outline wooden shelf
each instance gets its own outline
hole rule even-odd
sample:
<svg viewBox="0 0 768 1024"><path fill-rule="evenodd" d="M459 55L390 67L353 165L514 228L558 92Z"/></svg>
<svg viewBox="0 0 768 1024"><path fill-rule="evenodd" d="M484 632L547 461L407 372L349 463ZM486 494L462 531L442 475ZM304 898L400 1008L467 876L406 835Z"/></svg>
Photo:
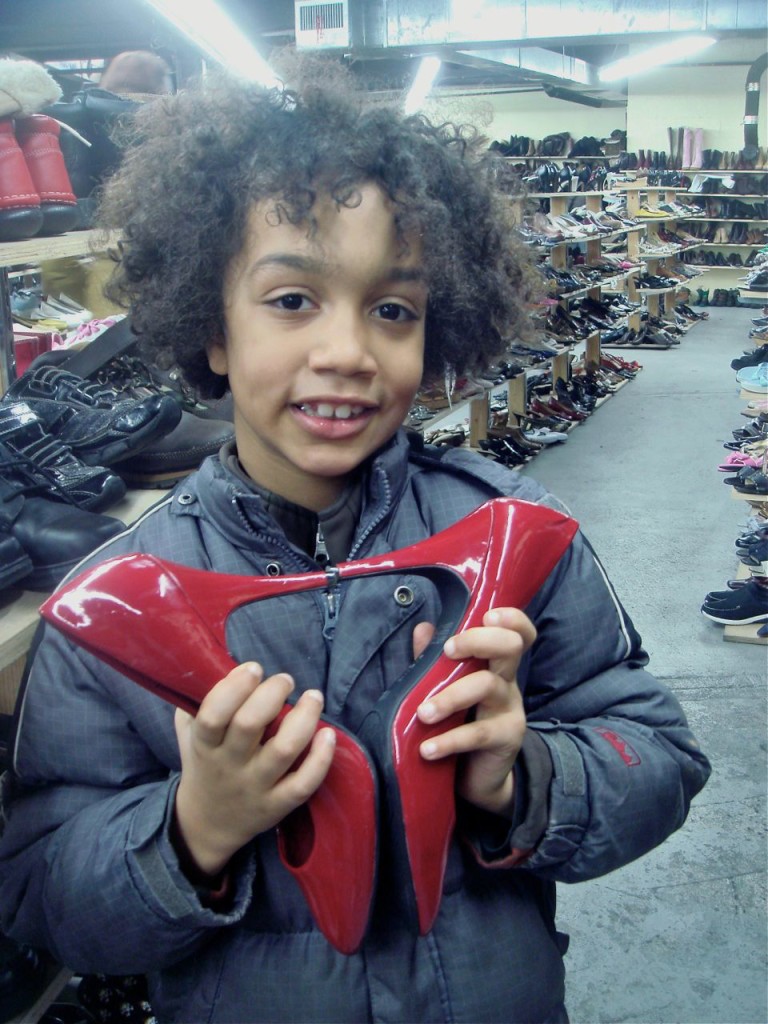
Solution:
<svg viewBox="0 0 768 1024"><path fill-rule="evenodd" d="M46 596L46 592L23 590L0 607L0 713L11 713L24 665L25 657L39 620L38 610ZM147 508L161 500L166 492L158 490L149 489L130 491L121 501L108 509L106 513L129 524L139 518Z"/></svg>
<svg viewBox="0 0 768 1024"><path fill-rule="evenodd" d="M749 194L739 194L727 192L709 193L686 191L681 194L697 197L727 199L737 199L741 200L756 199L764 200L766 197L763 193Z"/></svg>
<svg viewBox="0 0 768 1024"><path fill-rule="evenodd" d="M116 242L119 236L115 233L105 236L104 232L93 230L67 232L60 235L35 237L25 240L0 244L0 266L15 266L23 264L36 264L42 261L51 260L86 254L97 251Z"/></svg>

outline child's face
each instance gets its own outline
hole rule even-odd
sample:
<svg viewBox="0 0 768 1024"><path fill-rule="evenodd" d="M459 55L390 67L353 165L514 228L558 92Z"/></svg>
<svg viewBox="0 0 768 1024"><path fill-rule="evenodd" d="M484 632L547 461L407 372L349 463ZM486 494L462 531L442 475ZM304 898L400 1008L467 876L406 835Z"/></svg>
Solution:
<svg viewBox="0 0 768 1024"><path fill-rule="evenodd" d="M269 217L274 201L260 203L252 210L249 233L242 252L229 269L224 286L226 338L208 349L212 371L228 375L235 408L234 420L239 459L254 481L296 503L319 511L338 498L351 472L395 433L410 409L422 375L427 291L422 272L420 245L412 242L405 253L397 240L390 206L378 187L368 185L361 189L362 201L356 208L339 207L328 197L318 199L315 209L319 230L309 239L306 226L276 223Z"/></svg>

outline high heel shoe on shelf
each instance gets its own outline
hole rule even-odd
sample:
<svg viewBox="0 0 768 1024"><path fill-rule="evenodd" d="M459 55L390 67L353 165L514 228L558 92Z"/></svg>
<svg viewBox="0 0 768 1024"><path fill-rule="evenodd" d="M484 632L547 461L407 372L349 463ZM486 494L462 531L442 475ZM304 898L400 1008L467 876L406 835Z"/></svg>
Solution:
<svg viewBox="0 0 768 1024"><path fill-rule="evenodd" d="M42 617L87 651L159 696L194 713L208 691L236 665L226 648L226 619L238 607L270 597L323 589L330 592L344 581L384 574L420 573L440 587L442 613L429 646L368 713L358 739L323 716L322 723L335 729L338 747L326 779L309 801L278 825L278 846L283 864L299 884L320 930L340 953L353 953L363 942L375 888L379 826L387 843L386 861L402 881L403 912L422 935L429 931L439 910L448 848L455 824L455 757L429 763L418 752L423 742L464 722L466 711L430 727L416 714L420 705L481 665L475 658L458 662L446 657L442 647L451 634L481 625L484 613L495 606L526 608L567 548L579 526L574 520L546 507L507 497L488 501L455 525L417 544L380 556L340 564L323 571L284 577L233 576L180 566L146 554L129 554L107 560L66 583L41 606ZM270 737L291 707L288 703L264 736ZM378 815L378 796L382 797L385 813Z"/></svg>

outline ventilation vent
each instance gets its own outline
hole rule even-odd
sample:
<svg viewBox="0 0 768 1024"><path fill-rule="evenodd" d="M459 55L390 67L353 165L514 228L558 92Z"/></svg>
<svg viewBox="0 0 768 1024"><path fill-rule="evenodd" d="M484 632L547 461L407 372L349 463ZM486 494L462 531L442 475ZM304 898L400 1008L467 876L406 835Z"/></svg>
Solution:
<svg viewBox="0 0 768 1024"><path fill-rule="evenodd" d="M346 47L350 45L348 22L348 0L338 0L328 3L306 2L299 0L295 4L295 24L297 49L317 49Z"/></svg>

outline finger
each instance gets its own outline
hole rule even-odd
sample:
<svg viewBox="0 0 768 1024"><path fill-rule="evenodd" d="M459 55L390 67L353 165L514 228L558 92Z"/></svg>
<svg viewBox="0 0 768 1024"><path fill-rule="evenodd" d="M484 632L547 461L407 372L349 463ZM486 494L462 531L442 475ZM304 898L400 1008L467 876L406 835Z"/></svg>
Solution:
<svg viewBox="0 0 768 1024"><path fill-rule="evenodd" d="M428 760L438 760L447 756L484 751L494 755L501 762L507 762L516 755L520 748L526 729L526 719L521 702L519 707L514 707L504 714L467 721L453 729L424 741L420 747L420 754Z"/></svg>
<svg viewBox="0 0 768 1024"><path fill-rule="evenodd" d="M191 729L196 742L211 747L218 746L223 742L232 717L257 688L263 679L263 670L257 662L247 662L236 667L210 690L203 700L194 718L194 724Z"/></svg>
<svg viewBox="0 0 768 1024"><path fill-rule="evenodd" d="M307 802L320 786L326 777L333 761L337 743L336 731L325 726L315 733L304 757L291 772L287 773L274 787L273 794L275 800L281 802L285 808L283 817L299 806Z"/></svg>
<svg viewBox="0 0 768 1024"><path fill-rule="evenodd" d="M427 622L417 623L414 629L413 636L413 656L415 661L421 655L429 644L435 632L435 626L431 623Z"/></svg>
<svg viewBox="0 0 768 1024"><path fill-rule="evenodd" d="M273 785L293 767L297 767L303 755L307 754L310 747L314 740L324 703L323 694L317 690L310 690L303 693L294 706L283 719L277 729L264 744L264 755L262 759L262 770L269 784Z"/></svg>
<svg viewBox="0 0 768 1024"><path fill-rule="evenodd" d="M470 628L454 635L445 644L445 652L450 657L458 659L474 656L480 658L487 659L505 654L502 638L503 634L519 637L523 644L523 650L527 650L534 642L537 634L535 627L529 618L519 609L509 608L498 608L485 613L482 626ZM494 644L502 642L502 649L496 650Z"/></svg>
<svg viewBox="0 0 768 1024"><path fill-rule="evenodd" d="M535 626L529 617L518 608L500 607L488 610L484 615L483 620L484 626L499 627L516 631L522 636L527 650L534 643L537 633Z"/></svg>
<svg viewBox="0 0 768 1024"><path fill-rule="evenodd" d="M226 746L228 753L243 760L249 759L261 744L280 728L281 714L286 708L286 700L295 687L292 677L286 673L278 673L260 683L234 712L227 728L222 744Z"/></svg>
<svg viewBox="0 0 768 1024"><path fill-rule="evenodd" d="M430 724L438 723L460 712L483 708L490 713L503 712L517 705L519 690L514 679L508 679L489 668L483 668L463 676L420 705L417 712L421 721Z"/></svg>

